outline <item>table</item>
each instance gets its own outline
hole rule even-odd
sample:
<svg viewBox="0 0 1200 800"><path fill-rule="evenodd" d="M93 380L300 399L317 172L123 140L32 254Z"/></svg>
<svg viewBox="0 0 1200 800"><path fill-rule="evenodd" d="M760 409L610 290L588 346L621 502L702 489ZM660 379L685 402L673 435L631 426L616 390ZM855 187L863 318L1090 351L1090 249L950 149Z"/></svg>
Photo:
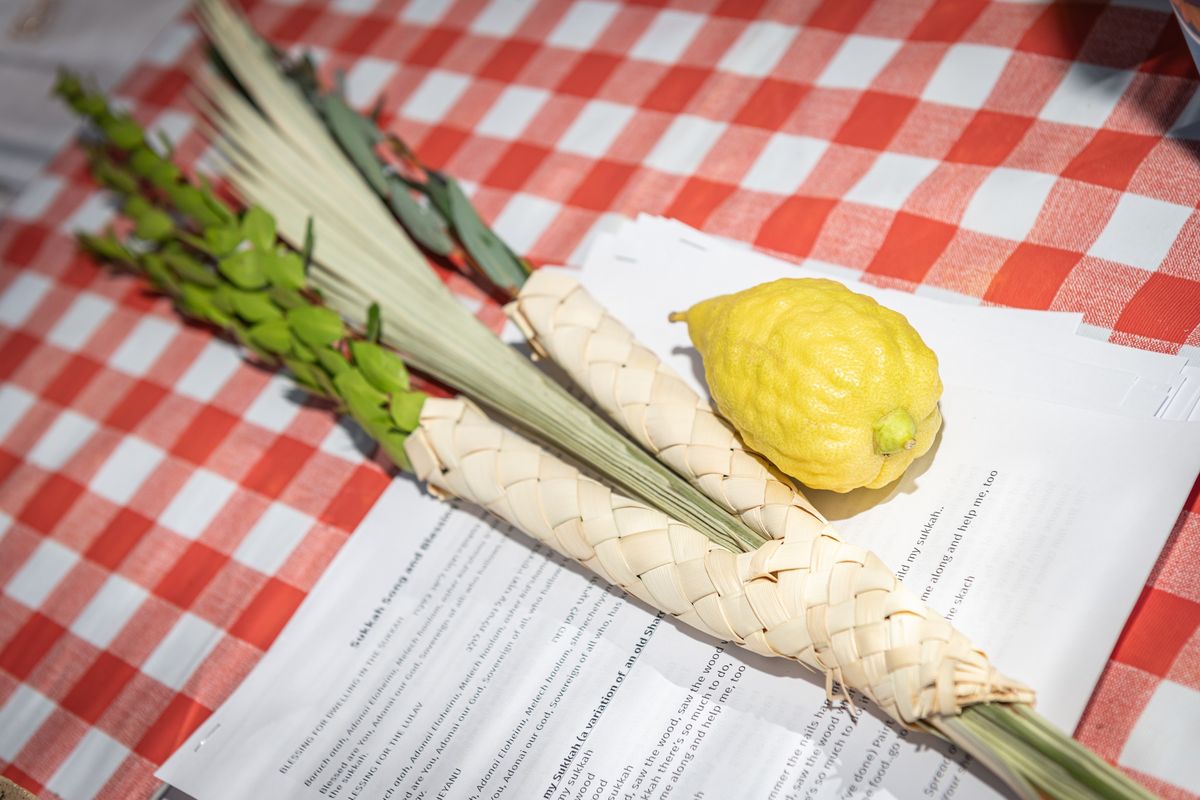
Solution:
<svg viewBox="0 0 1200 800"><path fill-rule="evenodd" d="M611 214L658 213L798 259L809 257L843 265L872 281L953 299L1083 312L1089 334L1136 346L1200 356L1200 94L1184 41L1166 9L1153 3L864 2L860 0L641 0L622 5L598 0L333 0L259 0L249 6L255 27L280 45L314 47L327 70L344 69L350 100L365 105L384 94L385 118L430 163L461 178L502 236L538 263L569 261ZM14 202L0 226L0 757L5 775L47 797L146 797L156 788L151 771L226 697L264 652L329 560L391 478L350 427L293 391L285 379L246 365L232 347L185 323L130 279L101 272L75 250L70 231L103 228L113 211L89 183L82 154L68 147ZM1200 732L1200 488L1184 509L1076 735L1164 797L1200 797L1200 768L1190 751ZM182 20L170 26L118 91L142 120L177 139L180 159L203 165L210 157L185 98L190 76L205 58L194 27ZM500 324L499 309L463 280L450 282L488 323Z"/></svg>

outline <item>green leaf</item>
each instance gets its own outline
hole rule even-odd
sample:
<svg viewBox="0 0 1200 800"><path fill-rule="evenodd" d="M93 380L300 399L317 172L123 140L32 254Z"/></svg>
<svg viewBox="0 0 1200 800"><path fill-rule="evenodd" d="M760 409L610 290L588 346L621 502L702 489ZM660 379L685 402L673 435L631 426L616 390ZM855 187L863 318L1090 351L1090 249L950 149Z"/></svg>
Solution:
<svg viewBox="0 0 1200 800"><path fill-rule="evenodd" d="M294 289L278 287L274 287L269 290L269 294L272 300L276 305L285 310L302 306L309 304L309 300L304 297L300 292Z"/></svg>
<svg viewBox="0 0 1200 800"><path fill-rule="evenodd" d="M238 228L222 225L213 225L204 229L204 239L210 251L217 256L224 256L235 251L242 240L242 233Z"/></svg>
<svg viewBox="0 0 1200 800"><path fill-rule="evenodd" d="M449 218L462 244L474 260L485 272L490 280L499 287L513 291L520 289L528 275L525 265L494 232L489 229L472 206L456 181L446 177L447 191L450 209Z"/></svg>
<svg viewBox="0 0 1200 800"><path fill-rule="evenodd" d="M311 265L315 243L314 228L314 221L312 216L309 216L306 223L304 244L302 255L302 276L307 276Z"/></svg>
<svg viewBox="0 0 1200 800"><path fill-rule="evenodd" d="M321 379L325 375L319 367L291 358L285 358L284 363L295 379L306 388L317 394L327 394Z"/></svg>
<svg viewBox="0 0 1200 800"><path fill-rule="evenodd" d="M222 275L237 287L244 289L258 289L264 287L267 283L267 279L261 265L261 253L254 250L241 250L218 260L218 269Z"/></svg>
<svg viewBox="0 0 1200 800"><path fill-rule="evenodd" d="M343 322L337 314L325 308L317 306L305 306L288 310L286 314L287 321L298 338L305 343L317 347L328 345L344 337L345 329Z"/></svg>
<svg viewBox="0 0 1200 800"><path fill-rule="evenodd" d="M329 347L317 347L312 349L316 357L317 361L326 372L333 376L339 375L343 372L352 368L350 364L345 357L339 352Z"/></svg>
<svg viewBox="0 0 1200 800"><path fill-rule="evenodd" d="M414 431L420 423L420 414L427 396L423 392L409 391L394 393L390 403L390 416L395 426L406 433Z"/></svg>
<svg viewBox="0 0 1200 800"><path fill-rule="evenodd" d="M232 294L237 291L229 283L221 283L215 290L212 296L212 304L224 313L231 315L235 313Z"/></svg>
<svg viewBox="0 0 1200 800"><path fill-rule="evenodd" d="M301 341L293 335L291 354L301 361L313 364L317 363L317 358L315 350Z"/></svg>
<svg viewBox="0 0 1200 800"><path fill-rule="evenodd" d="M259 323L250 328L248 334L251 341L269 353L281 355L289 353L292 348L292 333L286 322L280 318Z"/></svg>
<svg viewBox="0 0 1200 800"><path fill-rule="evenodd" d="M209 322L223 328L229 327L231 322L230 318L213 304L213 290L184 282L181 288L180 300L179 302L184 311L192 316Z"/></svg>
<svg viewBox="0 0 1200 800"><path fill-rule="evenodd" d="M350 345L352 355L356 366L376 389L388 393L403 391L409 389L409 381L407 371L402 360L392 352L375 343L354 340Z"/></svg>
<svg viewBox="0 0 1200 800"><path fill-rule="evenodd" d="M141 260L141 265L146 274L160 291L168 292L173 295L178 294L180 287L178 282L168 268L160 255L153 253L147 253Z"/></svg>
<svg viewBox="0 0 1200 800"><path fill-rule="evenodd" d="M114 261L134 264L135 258L110 231L101 236L95 236L84 233L77 234L78 240L83 248L102 260Z"/></svg>
<svg viewBox="0 0 1200 800"><path fill-rule="evenodd" d="M272 250L276 237L276 223L274 217L259 206L250 206L246 211L242 219L241 226L242 237L248 240L257 250L268 251Z"/></svg>
<svg viewBox="0 0 1200 800"><path fill-rule="evenodd" d="M163 241L170 238L174 232L175 226L170 216L161 210L150 208L135 219L135 236L148 241Z"/></svg>
<svg viewBox="0 0 1200 800"><path fill-rule="evenodd" d="M300 257L293 252L285 251L265 251L260 254L260 266L272 286L283 289L302 289L305 284L305 275L303 262Z"/></svg>
<svg viewBox="0 0 1200 800"><path fill-rule="evenodd" d="M366 338L368 342L376 343L380 340L382 325L380 308L378 303L373 303L368 307L366 330Z"/></svg>
<svg viewBox="0 0 1200 800"><path fill-rule="evenodd" d="M111 116L101 122L100 127L107 139L116 147L122 150L131 150L144 142L144 131L132 118L126 115L119 116Z"/></svg>
<svg viewBox="0 0 1200 800"><path fill-rule="evenodd" d="M282 318L284 313L271 302L266 292L259 291L251 292L234 289L230 289L230 295L235 313L248 323L256 323L268 320Z"/></svg>
<svg viewBox="0 0 1200 800"><path fill-rule="evenodd" d="M226 221L211 208L202 191L187 183L178 183L166 188L165 191L171 202L179 212L193 219L202 227L206 228Z"/></svg>
<svg viewBox="0 0 1200 800"><path fill-rule="evenodd" d="M410 193L408 185L396 177L390 181L390 194L389 203L393 212L413 239L430 251L438 255L446 256L454 250L454 243L449 234L446 221L440 216L434 208L419 203Z"/></svg>
<svg viewBox="0 0 1200 800"><path fill-rule="evenodd" d="M390 425L390 417L384 405L387 396L371 387L358 371L349 370L335 377L333 381L339 395L345 403L352 416L371 431L375 429L387 429Z"/></svg>
<svg viewBox="0 0 1200 800"><path fill-rule="evenodd" d="M138 193L138 182L135 176L127 170L123 169L107 159L97 159L92 162L91 168L93 176L103 185L120 193L132 195Z"/></svg>
<svg viewBox="0 0 1200 800"><path fill-rule="evenodd" d="M163 252L162 256L164 260L174 273L183 281L205 287L216 287L220 282L219 277L199 261L183 252L175 250L168 250Z"/></svg>
<svg viewBox="0 0 1200 800"><path fill-rule="evenodd" d="M379 159L376 155L371 141L365 133L359 115L340 98L333 94L326 94L319 99L319 106L330 131L343 150L377 194L384 196L389 192L387 178Z"/></svg>
<svg viewBox="0 0 1200 800"><path fill-rule="evenodd" d="M129 166L132 171L143 177L148 177L157 167L157 165L163 161L162 157L148 147L142 146L133 150L129 157Z"/></svg>
<svg viewBox="0 0 1200 800"><path fill-rule="evenodd" d="M377 440L389 458L394 463L404 471L412 471L412 466L404 447L407 436L402 433L394 431L387 431L378 435Z"/></svg>

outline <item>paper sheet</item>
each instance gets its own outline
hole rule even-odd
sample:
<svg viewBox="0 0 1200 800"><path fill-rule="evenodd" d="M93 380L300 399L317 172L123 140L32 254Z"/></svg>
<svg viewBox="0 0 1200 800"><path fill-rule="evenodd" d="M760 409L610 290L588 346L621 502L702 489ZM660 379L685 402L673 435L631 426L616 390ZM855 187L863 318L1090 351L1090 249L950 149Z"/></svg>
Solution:
<svg viewBox="0 0 1200 800"><path fill-rule="evenodd" d="M823 683L795 665L726 649L605 589L577 568L511 532L499 532L467 511L451 511L397 480L350 539L273 647L234 695L166 764L158 774L198 798L324 797L367 798L684 798L985 797L993 793L985 777L922 736L903 736L871 712L855 720L845 708L825 704ZM1001 669L1030 683L1040 694L1043 713L1072 729L1200 467L1200 425L1084 409L970 385L944 370L946 429L935 454L889 491L814 498L839 522L846 538L869 543L912 585L986 648ZM691 368L682 326L644 330L636 324L638 296L605 298L657 350ZM725 272L694 269L683 286L640 285L651 298L713 295Z"/></svg>

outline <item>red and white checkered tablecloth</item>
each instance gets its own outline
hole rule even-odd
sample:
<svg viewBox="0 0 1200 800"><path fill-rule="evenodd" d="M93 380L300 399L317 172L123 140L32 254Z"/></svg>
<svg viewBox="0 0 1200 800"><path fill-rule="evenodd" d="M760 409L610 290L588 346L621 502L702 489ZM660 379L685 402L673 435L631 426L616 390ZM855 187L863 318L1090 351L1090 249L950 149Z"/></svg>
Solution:
<svg viewBox="0 0 1200 800"><path fill-rule="evenodd" d="M868 279L932 293L947 291L995 303L1083 312L1091 333L1159 351L1200 353L1200 93L1183 38L1163 2L1013 4L975 0L639 0L411 0L259 0L250 10L257 29L281 45L314 47L327 67L346 69L349 97L363 106L385 94L386 120L429 162L461 178L503 236L538 262L568 261L606 214L659 213L793 257L811 257L861 270ZM80 152L70 148L20 197L0 226L0 765L5 775L49 798L147 797L156 786L151 772L226 697L262 654L390 477L325 408L307 404L284 379L245 365L231 346L188 324L130 279L104 274L74 249L71 230L102 227L113 212L89 182ZM1194 490L1077 732L1081 739L1165 797L1194 798L1200 786L1200 494ZM161 36L120 91L141 118L177 139L182 160L202 160L205 149L185 99L189 78L205 58L195 28L182 20ZM499 312L463 280L451 281L493 324Z"/></svg>

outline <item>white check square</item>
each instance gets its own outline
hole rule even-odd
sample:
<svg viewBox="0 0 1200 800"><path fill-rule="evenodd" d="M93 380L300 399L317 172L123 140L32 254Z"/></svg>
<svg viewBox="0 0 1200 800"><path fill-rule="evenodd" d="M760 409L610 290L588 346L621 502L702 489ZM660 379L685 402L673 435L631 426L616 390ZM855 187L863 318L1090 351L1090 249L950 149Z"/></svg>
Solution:
<svg viewBox="0 0 1200 800"><path fill-rule="evenodd" d="M400 19L406 22L424 25L431 25L438 22L452 4L454 0L411 0L400 13Z"/></svg>
<svg viewBox="0 0 1200 800"><path fill-rule="evenodd" d="M878 157L871 167L847 193L846 199L856 202L895 210L899 210L911 194L940 164L937 160L902 154L884 152Z"/></svg>
<svg viewBox="0 0 1200 800"><path fill-rule="evenodd" d="M557 143L556 148L562 151L594 158L604 155L634 115L635 111L630 107L601 100L594 100L587 103Z"/></svg>
<svg viewBox="0 0 1200 800"><path fill-rule="evenodd" d="M47 787L61 797L73 800L90 800L96 796L120 766L132 754L125 746L96 728L90 728L65 760L47 782Z"/></svg>
<svg viewBox="0 0 1200 800"><path fill-rule="evenodd" d="M1156 270L1166 256L1182 228L1193 212L1191 208L1135 194L1126 193L1121 196L1111 217L1099 236L1089 249L1089 255L1151 271Z"/></svg>
<svg viewBox="0 0 1200 800"><path fill-rule="evenodd" d="M620 9L617 4L609 2L597 2L593 0L580 0L574 3L546 38L546 43L552 46L576 50L588 50L597 40Z"/></svg>
<svg viewBox="0 0 1200 800"><path fill-rule="evenodd" d="M897 40L856 34L848 36L840 48L816 80L816 85L828 88L867 89L873 81L901 47L901 42Z"/></svg>
<svg viewBox="0 0 1200 800"><path fill-rule="evenodd" d="M922 98L928 101L969 108L981 108L997 82L1011 56L1011 50L992 46L973 44L956 44L950 47L923 91Z"/></svg>
<svg viewBox="0 0 1200 800"><path fill-rule="evenodd" d="M60 582L80 560L80 556L73 550L51 539L44 539L4 588L6 594L30 608L39 608Z"/></svg>
<svg viewBox="0 0 1200 800"><path fill-rule="evenodd" d="M111 301L93 294L85 292L80 294L50 331L46 338L51 343L63 349L74 352L83 347L99 327L113 311L114 306Z"/></svg>
<svg viewBox="0 0 1200 800"><path fill-rule="evenodd" d="M146 374L180 329L176 324L154 317L145 317L138 322L110 358L109 365L128 374L140 377Z"/></svg>
<svg viewBox="0 0 1200 800"><path fill-rule="evenodd" d="M34 404L35 400L33 395L14 384L2 384L0 388L0 442L2 442L16 426Z"/></svg>
<svg viewBox="0 0 1200 800"><path fill-rule="evenodd" d="M368 57L359 58L346 75L345 80L346 98L350 105L357 107L365 107L373 102L398 68L394 62Z"/></svg>
<svg viewBox="0 0 1200 800"><path fill-rule="evenodd" d="M238 488L234 483L208 470L201 468L194 471L184 485L173 498L159 518L158 524L188 539L196 539L212 521Z"/></svg>
<svg viewBox="0 0 1200 800"><path fill-rule="evenodd" d="M543 89L516 86L512 86L505 89L477 125L475 131L480 134L507 140L515 139L522 133L545 103L549 97L549 92Z"/></svg>
<svg viewBox="0 0 1200 800"><path fill-rule="evenodd" d="M1200 793L1200 759L1196 758L1197 729L1196 720L1200 719L1200 691L1164 679L1156 688L1125 743L1118 760L1119 764L1153 776L1193 793Z"/></svg>
<svg viewBox="0 0 1200 800"><path fill-rule="evenodd" d="M796 35L797 28L774 22L752 22L745 26L741 34L731 47L724 54L718 64L719 70L750 77L764 77L770 74L776 65L786 52Z"/></svg>
<svg viewBox="0 0 1200 800"><path fill-rule="evenodd" d="M80 232L97 233L107 227L116 215L116 208L113 199L105 192L92 193L66 220L59 224L58 229L63 232L73 234Z"/></svg>
<svg viewBox="0 0 1200 800"><path fill-rule="evenodd" d="M57 196L63 184L63 178L52 175L40 175L30 181L5 210L5 215L13 219L26 220L34 220L41 216Z"/></svg>
<svg viewBox="0 0 1200 800"><path fill-rule="evenodd" d="M269 380L243 415L244 420L277 432L283 432L299 413L304 395L289 376L282 374L274 374Z"/></svg>
<svg viewBox="0 0 1200 800"><path fill-rule="evenodd" d="M235 550L233 558L267 575L274 575L315 523L314 519L284 504L276 502L271 504Z"/></svg>
<svg viewBox="0 0 1200 800"><path fill-rule="evenodd" d="M402 113L405 117L422 122L436 123L441 121L469 86L470 81L466 76L440 70L432 70L403 105Z"/></svg>
<svg viewBox="0 0 1200 800"><path fill-rule="evenodd" d="M51 281L43 276L32 272L21 272L12 282L0 297L0 324L10 328L18 328L29 318L51 287Z"/></svg>
<svg viewBox="0 0 1200 800"><path fill-rule="evenodd" d="M170 67L175 65L187 48L198 37L198 31L195 26L181 22L172 22L156 36L150 46L142 57L146 62L162 67Z"/></svg>
<svg viewBox="0 0 1200 800"><path fill-rule="evenodd" d="M1022 242L1031 230L1057 178L1045 173L1000 167L992 170L969 201L961 222L961 227L983 233Z"/></svg>
<svg viewBox="0 0 1200 800"><path fill-rule="evenodd" d="M498 235L517 253L524 253L529 251L561 210L560 205L546 199L523 193L516 193L496 218L493 226Z"/></svg>
<svg viewBox="0 0 1200 800"><path fill-rule="evenodd" d="M225 384L237 371L243 363L238 351L232 344L216 339L211 339L175 384L174 391L203 402L209 401L214 398Z"/></svg>
<svg viewBox="0 0 1200 800"><path fill-rule="evenodd" d="M142 665L141 671L173 689L181 690L196 668L218 642L223 634L219 629L204 620L188 612L184 612L176 623Z"/></svg>
<svg viewBox="0 0 1200 800"><path fill-rule="evenodd" d="M741 186L752 190L787 195L793 194L803 183L830 146L827 141L805 136L776 133L771 138L741 182Z"/></svg>
<svg viewBox="0 0 1200 800"><path fill-rule="evenodd" d="M483 10L475 16L469 28L472 33L486 35L501 38L511 36L519 27L521 23L536 3L536 0L491 0Z"/></svg>
<svg viewBox="0 0 1200 800"><path fill-rule="evenodd" d="M684 175L692 175L709 151L726 129L727 125L689 115L679 115L672 122L645 160L647 165L660 171Z"/></svg>
<svg viewBox="0 0 1200 800"><path fill-rule="evenodd" d="M91 491L119 505L126 505L149 476L165 458L165 453L158 448L133 436L126 436L118 445L93 478L89 485Z"/></svg>
<svg viewBox="0 0 1200 800"><path fill-rule="evenodd" d="M148 591L119 575L113 574L106 581L88 604L70 626L72 632L100 649L105 649L125 626L148 596Z"/></svg>
<svg viewBox="0 0 1200 800"><path fill-rule="evenodd" d="M665 64L676 64L699 31L704 25L706 18L702 15L694 13L674 10L665 10L658 13L653 21L634 45L628 53L631 58Z"/></svg>
<svg viewBox="0 0 1200 800"><path fill-rule="evenodd" d="M0 758L11 763L54 710L55 704L43 695L25 684L18 684L0 709Z"/></svg>
<svg viewBox="0 0 1200 800"><path fill-rule="evenodd" d="M1135 73L1076 61L1068 69L1058 87L1038 114L1041 119L1058 122L1100 128L1105 123L1134 77Z"/></svg>
<svg viewBox="0 0 1200 800"><path fill-rule="evenodd" d="M97 429L97 424L89 419L71 410L64 410L51 424L34 445L27 456L27 460L49 471L58 470L68 462Z"/></svg>

